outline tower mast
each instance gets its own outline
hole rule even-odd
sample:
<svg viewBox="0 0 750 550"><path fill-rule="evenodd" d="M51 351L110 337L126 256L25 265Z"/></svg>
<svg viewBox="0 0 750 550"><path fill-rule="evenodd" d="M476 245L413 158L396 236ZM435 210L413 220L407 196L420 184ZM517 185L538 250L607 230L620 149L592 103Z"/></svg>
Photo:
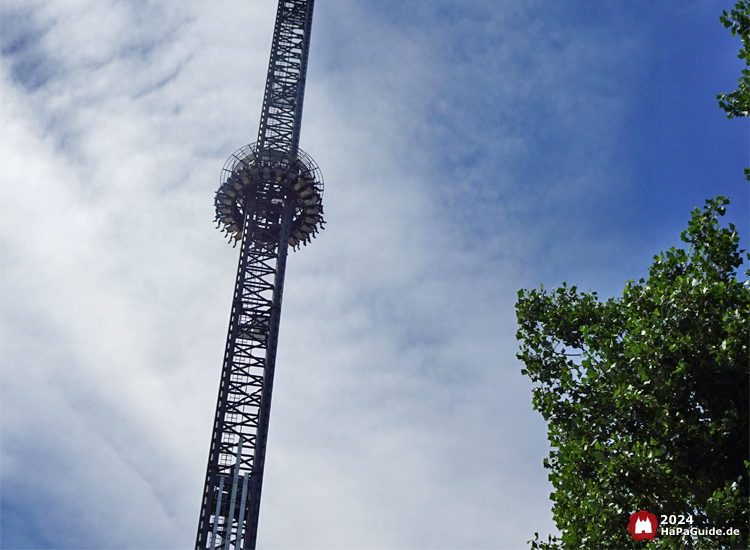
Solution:
<svg viewBox="0 0 750 550"><path fill-rule="evenodd" d="M298 148L314 0L279 0L257 141L236 151L224 166L215 200L217 221L230 240L241 243L239 260L196 541L196 548L255 549L256 541L286 262L288 248L306 244L323 226L322 194L323 188L322 174L312 158Z"/></svg>

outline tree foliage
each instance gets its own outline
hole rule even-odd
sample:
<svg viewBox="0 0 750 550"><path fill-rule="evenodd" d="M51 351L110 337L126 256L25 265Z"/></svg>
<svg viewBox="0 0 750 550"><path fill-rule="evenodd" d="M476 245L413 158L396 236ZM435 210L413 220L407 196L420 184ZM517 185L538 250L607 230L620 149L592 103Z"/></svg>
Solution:
<svg viewBox="0 0 750 550"><path fill-rule="evenodd" d="M750 67L750 0L741 0L736 3L735 8L728 14L725 10L720 18L723 25L730 30L733 36L740 35L742 42L742 46L737 57L744 60L747 67ZM744 68L740 76L738 89L728 94L724 93L716 95L720 106L726 113L729 118L750 116L750 69Z"/></svg>
<svg viewBox="0 0 750 550"><path fill-rule="evenodd" d="M600 301L596 293L582 293L575 287L521 291L516 305L524 373L534 382L533 404L547 422L552 451L544 463L553 486L553 516L562 537L530 541L533 549L634 548L747 548L750 534L748 488L750 367L748 319L750 288L737 279L737 269L743 262L735 226L720 227L719 220L730 200L720 197L708 201L703 211L696 208L682 239L688 246L687 250L673 248L655 257L646 280L628 281L621 297ZM642 509L657 514L693 516L694 527L740 528L741 536L678 537L657 535L651 542L635 542L626 529L630 515Z"/></svg>

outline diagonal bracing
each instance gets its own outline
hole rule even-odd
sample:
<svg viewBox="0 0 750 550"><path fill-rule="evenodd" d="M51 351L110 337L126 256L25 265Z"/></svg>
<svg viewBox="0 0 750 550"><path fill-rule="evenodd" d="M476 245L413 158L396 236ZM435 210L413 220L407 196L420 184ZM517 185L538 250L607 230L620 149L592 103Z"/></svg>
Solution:
<svg viewBox="0 0 750 550"><path fill-rule="evenodd" d="M230 238L241 243L240 255L202 500L196 548L255 549L284 279L288 247L307 243L323 225L321 200L323 188L320 172L312 159L298 148L312 16L313 0L279 0L278 9L257 143L242 148L233 155L224 167L221 185L216 195L217 221Z"/></svg>

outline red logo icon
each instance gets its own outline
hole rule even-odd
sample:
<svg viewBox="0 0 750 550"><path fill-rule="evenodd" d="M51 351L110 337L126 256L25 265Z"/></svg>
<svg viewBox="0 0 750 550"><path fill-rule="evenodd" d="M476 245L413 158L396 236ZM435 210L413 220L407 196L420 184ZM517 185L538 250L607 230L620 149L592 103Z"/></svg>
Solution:
<svg viewBox="0 0 750 550"><path fill-rule="evenodd" d="M657 519L655 515L642 510L631 515L628 526L628 530L635 540L649 540L655 537L658 525Z"/></svg>

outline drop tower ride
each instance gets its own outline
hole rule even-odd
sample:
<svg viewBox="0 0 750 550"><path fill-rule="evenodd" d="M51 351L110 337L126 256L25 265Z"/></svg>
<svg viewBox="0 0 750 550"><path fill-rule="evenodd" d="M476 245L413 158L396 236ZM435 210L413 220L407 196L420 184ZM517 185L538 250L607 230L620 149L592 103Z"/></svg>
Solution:
<svg viewBox="0 0 750 550"><path fill-rule="evenodd" d="M196 548L255 549L285 271L288 248L306 244L323 227L322 174L312 158L298 148L314 0L279 0L257 141L236 151L225 164L215 199L216 220L230 240L241 245L236 279L196 541Z"/></svg>

